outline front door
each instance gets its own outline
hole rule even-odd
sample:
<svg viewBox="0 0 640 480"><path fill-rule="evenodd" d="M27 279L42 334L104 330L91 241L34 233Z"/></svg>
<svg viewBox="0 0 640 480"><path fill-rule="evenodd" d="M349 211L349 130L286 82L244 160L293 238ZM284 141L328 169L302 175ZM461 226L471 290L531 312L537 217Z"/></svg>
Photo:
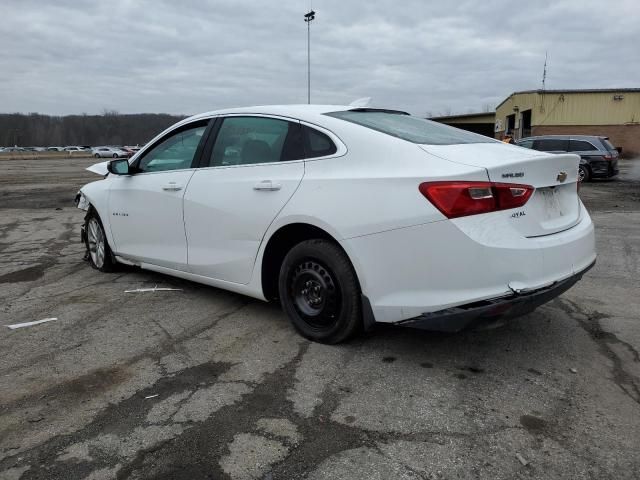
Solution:
<svg viewBox="0 0 640 480"><path fill-rule="evenodd" d="M184 227L183 206L183 199L187 186L195 171L193 167L208 124L207 120L183 126L169 133L158 141L131 165L134 174L125 176L116 176L112 180L109 195L109 213L110 225L115 244L115 253L129 259L180 270L187 270L187 247Z"/></svg>
<svg viewBox="0 0 640 480"><path fill-rule="evenodd" d="M188 249L188 259L190 272L211 278L242 284L249 283L260 244L270 224L292 196L304 176L304 153L300 123L276 118L256 116L231 116L220 120L218 132L206 151L211 150L209 161L194 173L184 198L184 210Z"/></svg>

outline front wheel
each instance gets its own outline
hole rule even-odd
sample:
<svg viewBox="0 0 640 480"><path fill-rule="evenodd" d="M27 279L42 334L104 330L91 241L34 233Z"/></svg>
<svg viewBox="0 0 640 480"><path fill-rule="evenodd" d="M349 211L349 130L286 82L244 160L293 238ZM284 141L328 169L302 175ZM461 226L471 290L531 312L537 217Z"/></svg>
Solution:
<svg viewBox="0 0 640 480"><path fill-rule="evenodd" d="M96 158L100 158L100 155L96 153L95 155L94 153L94 157Z"/></svg>
<svg viewBox="0 0 640 480"><path fill-rule="evenodd" d="M587 182L590 180L591 176L589 169L589 168L583 165L579 165L578 177L578 181L581 182Z"/></svg>
<svg viewBox="0 0 640 480"><path fill-rule="evenodd" d="M286 256L281 267L279 279L279 293L282 307L299 333L309 339L320 343L335 344L346 340L356 334L363 327L360 298L360 290L356 275L346 254L335 244L326 240L316 239L302 242L292 248Z"/></svg>
<svg viewBox="0 0 640 480"><path fill-rule="evenodd" d="M88 257L90 263L92 267L103 272L110 272L115 269L115 265L110 248L108 244L102 223L96 212L92 209L85 221L85 238Z"/></svg>

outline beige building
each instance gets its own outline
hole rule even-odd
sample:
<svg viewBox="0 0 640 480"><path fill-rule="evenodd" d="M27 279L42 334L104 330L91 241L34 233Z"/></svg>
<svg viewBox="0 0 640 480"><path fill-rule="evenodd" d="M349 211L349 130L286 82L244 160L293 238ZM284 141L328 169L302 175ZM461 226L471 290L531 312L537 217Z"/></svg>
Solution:
<svg viewBox="0 0 640 480"><path fill-rule="evenodd" d="M516 139L535 135L564 134L600 135L609 137L614 145L622 148L623 155L630 156L640 155L640 88L617 89L565 90L535 90L514 92L497 106L495 113L456 115L432 118L433 120L500 139L510 136Z"/></svg>
<svg viewBox="0 0 640 480"><path fill-rule="evenodd" d="M508 135L518 139L529 136L559 134L601 135L609 137L614 145L622 148L623 152L632 155L640 154L640 88L628 89L568 90L539 90L515 92L497 106L495 116L495 137L501 139Z"/></svg>

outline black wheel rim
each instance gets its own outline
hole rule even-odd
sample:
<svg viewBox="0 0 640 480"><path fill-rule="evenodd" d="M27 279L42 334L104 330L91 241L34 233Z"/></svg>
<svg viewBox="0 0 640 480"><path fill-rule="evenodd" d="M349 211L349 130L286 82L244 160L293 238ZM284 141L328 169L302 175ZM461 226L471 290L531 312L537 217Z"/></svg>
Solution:
<svg viewBox="0 0 640 480"><path fill-rule="evenodd" d="M584 169L585 168L580 167L579 170L578 175L578 179L580 182L584 181L586 177L586 173Z"/></svg>
<svg viewBox="0 0 640 480"><path fill-rule="evenodd" d="M320 330L326 330L332 328L338 322L341 305L341 298L339 286L333 273L327 268L316 260L308 259L297 264L291 271L289 279L289 293L291 301L300 318L312 328Z"/></svg>

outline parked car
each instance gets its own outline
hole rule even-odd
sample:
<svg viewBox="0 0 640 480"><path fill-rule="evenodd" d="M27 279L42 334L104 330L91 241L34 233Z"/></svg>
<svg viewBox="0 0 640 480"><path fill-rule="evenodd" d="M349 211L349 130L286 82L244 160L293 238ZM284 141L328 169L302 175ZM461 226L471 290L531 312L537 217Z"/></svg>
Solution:
<svg viewBox="0 0 640 480"><path fill-rule="evenodd" d="M59 147L51 146L46 148L46 151L50 151L54 152L59 151L64 151L64 149L63 147Z"/></svg>
<svg viewBox="0 0 640 480"><path fill-rule="evenodd" d="M324 343L337 343L378 322L453 332L477 323L524 315L568 289L592 266L596 258L593 224L577 193L577 156L534 153L492 139L396 111L316 105L259 107L210 112L185 119L161 133L140 151L134 160L120 159L93 165L89 170L106 176L81 188L76 205L87 212L82 235L92 267L109 272L118 262L196 281L266 300L278 300L298 331L307 338Z"/></svg>
<svg viewBox="0 0 640 480"><path fill-rule="evenodd" d="M6 152L24 152L28 151L24 148L22 147L13 146L15 147L6 147L1 151Z"/></svg>
<svg viewBox="0 0 640 480"><path fill-rule="evenodd" d="M75 152L80 153L85 153L85 151L82 147L76 146L68 146L64 148L64 152L65 151L73 153Z"/></svg>
<svg viewBox="0 0 640 480"><path fill-rule="evenodd" d="M579 173L579 181L588 181L593 178L609 178L619 174L618 165L619 152L611 143L607 137L599 136L573 135L549 135L524 138L517 142L517 146L553 153L574 153L580 156Z"/></svg>
<svg viewBox="0 0 640 480"><path fill-rule="evenodd" d="M119 147L119 149L126 153L126 157L129 158L133 156L136 152L135 150L129 147L123 146L124 147Z"/></svg>
<svg viewBox="0 0 640 480"><path fill-rule="evenodd" d="M92 149L92 152L95 158L123 158L127 157L127 153L118 148L105 146L103 147L96 147Z"/></svg>

